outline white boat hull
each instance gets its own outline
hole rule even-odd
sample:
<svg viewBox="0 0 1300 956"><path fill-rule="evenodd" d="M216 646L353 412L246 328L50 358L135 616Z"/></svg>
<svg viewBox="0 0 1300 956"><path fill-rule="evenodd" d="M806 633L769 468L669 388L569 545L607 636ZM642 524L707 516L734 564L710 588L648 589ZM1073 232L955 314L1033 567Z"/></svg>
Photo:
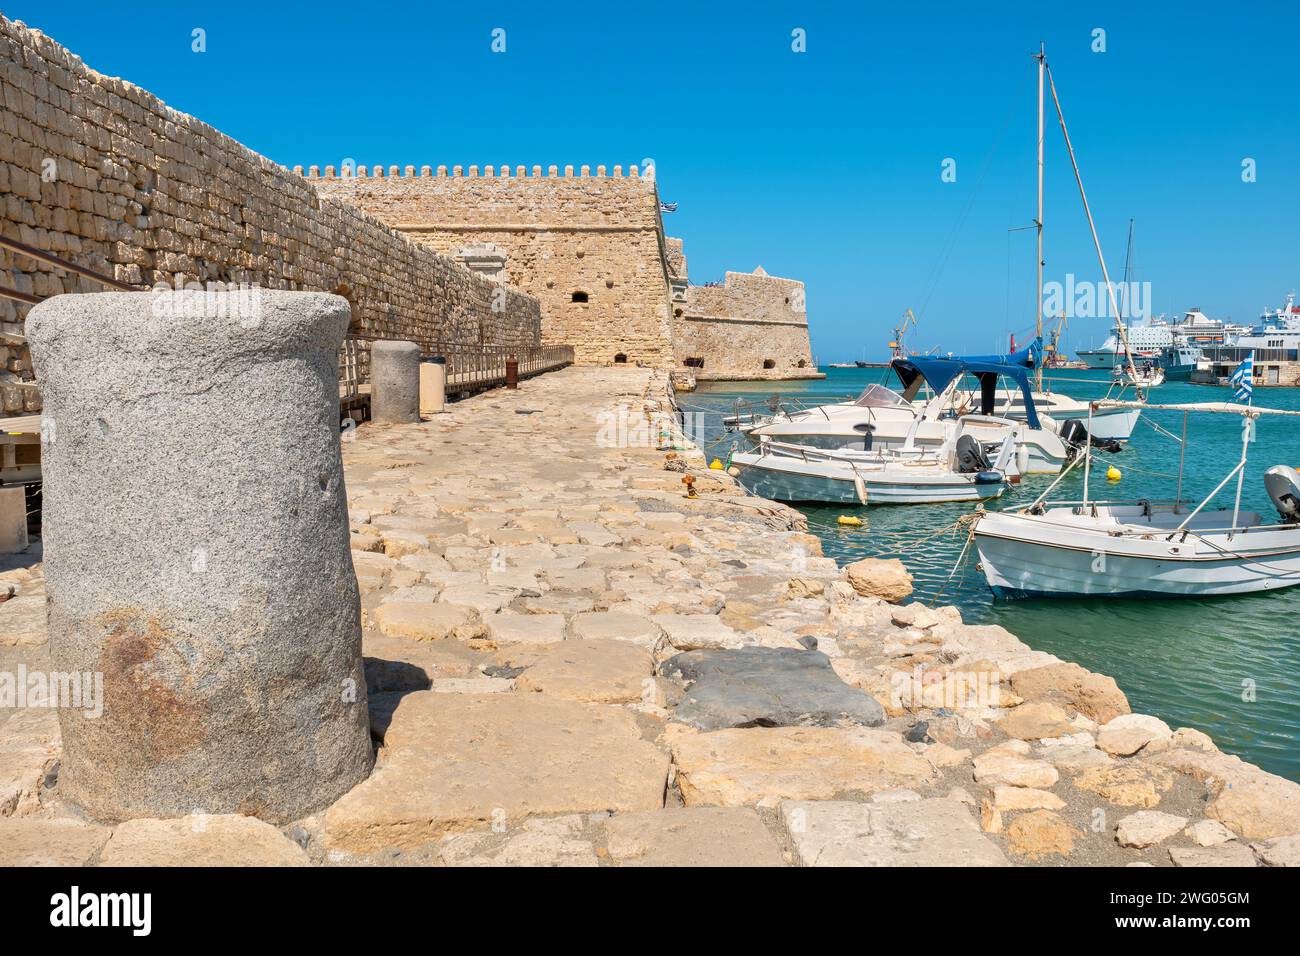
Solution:
<svg viewBox="0 0 1300 956"><path fill-rule="evenodd" d="M917 504L984 500L1001 495L1007 486L1004 480L980 481L974 476L942 471L918 473L909 477L903 464L875 472L859 467L856 473L851 466L820 462L805 462L797 458L771 454L737 453L731 461L741 472L739 480L746 489L759 496L785 502L819 502L860 506L859 486L865 492L866 504Z"/></svg>
<svg viewBox="0 0 1300 956"><path fill-rule="evenodd" d="M1150 533L1115 536L1112 531L1120 525L1095 522L1074 526L1012 512L992 512L981 517L973 530L981 568L993 593L1005 597L1206 597L1282 589L1300 584L1300 527L1253 528L1229 538L1224 531L1205 530L1217 522L1220 528L1230 523L1231 511L1203 512L1196 520L1201 532L1168 540L1170 529L1153 527Z"/></svg>
<svg viewBox="0 0 1300 956"><path fill-rule="evenodd" d="M1108 440L1128 441L1134 430L1141 414L1140 409L1107 409L1092 414L1090 434L1099 439ZM1088 413L1068 413L1054 412L1052 417L1058 420L1076 418L1086 426L1090 423Z"/></svg>
<svg viewBox="0 0 1300 956"><path fill-rule="evenodd" d="M1030 430L1025 425L983 416L969 415L957 420L933 421L877 421L872 423L871 451L915 451L937 455L959 434L969 434L986 446L999 444L1016 428L1018 443L1029 456L1021 474L1057 474L1068 460L1068 452L1048 421L1044 429ZM796 421L772 422L746 432L751 443L760 450L765 442L781 442L829 452L866 452L866 433L855 428L855 423L808 416Z"/></svg>
<svg viewBox="0 0 1300 956"><path fill-rule="evenodd" d="M1117 408L1102 408L1092 412L1090 434L1099 439L1125 441L1129 440L1141 415L1141 409ZM1045 414L1058 423L1075 418L1085 425L1089 426L1089 414L1086 402L1054 403L1050 399L1042 401L1038 408L1040 416ZM1018 403L996 406L995 414L1012 418L1023 417L1023 407Z"/></svg>

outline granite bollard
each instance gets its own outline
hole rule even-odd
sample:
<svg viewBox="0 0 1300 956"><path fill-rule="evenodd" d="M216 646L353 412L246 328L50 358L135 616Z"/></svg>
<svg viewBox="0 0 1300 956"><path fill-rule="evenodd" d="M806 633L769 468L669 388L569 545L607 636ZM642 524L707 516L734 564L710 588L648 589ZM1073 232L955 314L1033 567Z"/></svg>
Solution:
<svg viewBox="0 0 1300 956"><path fill-rule="evenodd" d="M102 675L102 713L63 706L59 795L101 820L242 812L280 824L323 808L367 776L373 762L362 664L358 590L351 559L339 433L337 354L350 315L346 299L322 293L257 290L242 292L160 292L57 295L33 308L26 329L43 394L44 550L51 655L56 672Z"/></svg>
<svg viewBox="0 0 1300 956"><path fill-rule="evenodd" d="M371 417L374 422L399 424L420 422L420 350L417 344L407 341L380 340L373 343L371 353Z"/></svg>

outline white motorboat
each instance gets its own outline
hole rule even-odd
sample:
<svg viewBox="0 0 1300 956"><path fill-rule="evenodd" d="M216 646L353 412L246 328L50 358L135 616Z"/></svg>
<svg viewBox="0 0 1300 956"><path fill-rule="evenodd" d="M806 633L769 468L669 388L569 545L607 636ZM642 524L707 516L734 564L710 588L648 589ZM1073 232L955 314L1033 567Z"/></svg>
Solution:
<svg viewBox="0 0 1300 956"><path fill-rule="evenodd" d="M976 501L1001 495L1006 490L1015 440L1007 438L995 462L990 462L982 448L971 438L949 444L940 455L927 452L893 452L827 451L777 442L764 442L756 451L735 453L730 461L740 470L740 482L754 494L780 501L867 505Z"/></svg>
<svg viewBox="0 0 1300 956"><path fill-rule="evenodd" d="M774 399L767 403L768 415L759 414L759 403L744 405L738 403L735 414L723 418L724 427L750 434L755 430L771 425L834 424L852 428L865 424L875 427L887 423L896 423L906 428L925 413L925 408L917 408L892 389L880 384L868 385L855 400L807 407L803 407ZM864 429L858 427L853 447L860 447ZM938 416L942 403L935 402L933 415ZM797 435L801 432L793 428L783 434ZM830 449L838 445L825 445Z"/></svg>
<svg viewBox="0 0 1300 956"><path fill-rule="evenodd" d="M1119 363L1113 368L1112 375L1113 381L1119 384L1140 386L1144 389L1153 388L1163 384L1165 380L1165 372L1160 366L1149 362L1145 362L1131 369Z"/></svg>
<svg viewBox="0 0 1300 956"><path fill-rule="evenodd" d="M1092 411L1091 435L1098 439L1123 442L1129 440L1141 416L1140 408L1106 408ZM1059 426L1072 419L1085 424L1090 415L1091 403L1056 392L1033 390L1030 397L1040 413L1048 417ZM1023 396L1015 390L1003 390L998 395L992 408L992 414L1013 419L1022 419L1026 416ZM953 397L958 414L964 408L976 407L976 396L959 393Z"/></svg>
<svg viewBox="0 0 1300 956"><path fill-rule="evenodd" d="M788 410L777 403L767 418L745 413L740 409L723 423L744 433L756 447L771 441L829 451L853 450L866 452L927 450L936 453L965 434L973 435L986 449L1013 436L1017 446L1017 464L1021 474L1057 474L1072 454L1070 446L1058 433L1061 427L1053 419L1037 417L1031 398L1027 409L1028 381L1024 365L1006 364L1007 358L1026 363L1041 352L1032 347L1017 355L964 358L915 357L895 360L891 365L904 385L903 395L880 384L869 386L855 401ZM982 383L1005 376L1020 385L1019 413L1015 419L988 413L996 396L967 394L958 389L961 378L969 373ZM933 396L923 402L916 399L922 386L929 383Z"/></svg>
<svg viewBox="0 0 1300 956"><path fill-rule="evenodd" d="M1090 451L1084 455L1084 495L1082 501L1046 502L1050 488L1032 505L979 515L972 530L980 564L989 586L1000 596L1124 597L1201 597L1271 590L1300 584L1300 474L1288 466L1274 466L1265 473L1264 484L1279 513L1275 518L1240 509L1242 480L1256 420L1263 415L1300 416L1300 412L1268 409L1229 403L1142 406L1148 408L1242 415L1243 423L1242 453L1239 462L1207 497L1194 507L1181 499L1182 465L1174 500L1089 501ZM1236 476L1235 506L1209 509L1209 502Z"/></svg>

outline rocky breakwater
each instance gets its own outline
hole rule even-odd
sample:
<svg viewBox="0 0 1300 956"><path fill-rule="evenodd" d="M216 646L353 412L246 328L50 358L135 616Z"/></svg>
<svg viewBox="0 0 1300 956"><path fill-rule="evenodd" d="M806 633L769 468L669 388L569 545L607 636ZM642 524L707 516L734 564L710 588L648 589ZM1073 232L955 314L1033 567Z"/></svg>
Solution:
<svg viewBox="0 0 1300 956"><path fill-rule="evenodd" d="M91 828L69 817L49 776L58 741L25 739L20 798L0 825L0 859L15 863L66 846L64 859L140 861L181 839L190 862L226 858L238 826L246 859L324 864L543 865L1289 865L1300 860L1300 787L1220 753L1205 735L1134 713L1112 680L1029 648L1000 627L965 625L956 609L907 604L911 582L898 562L861 562L843 569L825 557L797 511L747 495L672 431L666 376L640 368L568 369L453 405L433 422L360 428L344 445L354 562L361 591L366 678L377 759L372 775L320 813L278 828L235 816L202 830L170 820ZM28 572L19 594L37 594L40 575Z"/></svg>

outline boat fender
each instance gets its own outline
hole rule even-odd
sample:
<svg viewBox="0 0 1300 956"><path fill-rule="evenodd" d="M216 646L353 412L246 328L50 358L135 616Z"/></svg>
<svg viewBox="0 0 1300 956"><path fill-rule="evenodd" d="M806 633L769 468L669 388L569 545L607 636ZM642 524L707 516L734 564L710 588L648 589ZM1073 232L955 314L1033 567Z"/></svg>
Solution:
<svg viewBox="0 0 1300 956"><path fill-rule="evenodd" d="M975 484L983 484L1000 483L1005 480L1004 476L1000 471L981 471L975 474Z"/></svg>
<svg viewBox="0 0 1300 956"><path fill-rule="evenodd" d="M1021 475L1025 474L1028 470L1030 462L1030 454L1027 445L1021 444L1017 448L1015 457L1017 469Z"/></svg>
<svg viewBox="0 0 1300 956"><path fill-rule="evenodd" d="M855 492L860 503L864 505L868 504L868 496L865 484L860 475L855 473L853 481Z"/></svg>

